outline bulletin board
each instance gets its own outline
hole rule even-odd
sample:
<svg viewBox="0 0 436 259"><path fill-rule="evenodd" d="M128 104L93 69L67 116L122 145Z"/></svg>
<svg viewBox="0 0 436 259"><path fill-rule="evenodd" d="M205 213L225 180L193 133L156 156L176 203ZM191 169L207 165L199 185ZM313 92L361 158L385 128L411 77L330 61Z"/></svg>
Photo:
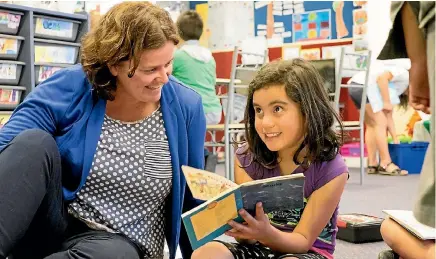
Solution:
<svg viewBox="0 0 436 259"><path fill-rule="evenodd" d="M268 39L277 38L281 38L283 43L290 43L313 40L351 38L353 37L353 10L357 8L352 1L259 1L255 1L254 6L254 19L255 35L260 36L265 35ZM297 31L292 27L296 25L299 29L301 27L301 31ZM308 37L313 36L316 30L316 37ZM309 29L309 25L311 28L315 27L315 29Z"/></svg>

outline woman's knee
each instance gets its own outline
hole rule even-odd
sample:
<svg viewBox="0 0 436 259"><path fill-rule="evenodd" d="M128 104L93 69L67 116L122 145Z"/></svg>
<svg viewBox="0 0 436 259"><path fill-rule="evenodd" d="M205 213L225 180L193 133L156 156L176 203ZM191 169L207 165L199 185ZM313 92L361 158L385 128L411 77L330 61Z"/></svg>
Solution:
<svg viewBox="0 0 436 259"><path fill-rule="evenodd" d="M224 244L217 242L210 242L199 248L194 251L191 258L194 259L233 259L234 257Z"/></svg>
<svg viewBox="0 0 436 259"><path fill-rule="evenodd" d="M57 145L54 139L50 134L43 130L37 129L29 129L21 132L11 141L11 145L18 145L23 147L29 152L41 153L42 151L49 152L58 151Z"/></svg>
<svg viewBox="0 0 436 259"><path fill-rule="evenodd" d="M74 246L58 255L68 254L67 258L83 258L106 259L140 259L141 257L138 249L129 241L125 238L114 234L105 233L94 236L90 236L79 241ZM49 259L65 258L61 256L54 256Z"/></svg>

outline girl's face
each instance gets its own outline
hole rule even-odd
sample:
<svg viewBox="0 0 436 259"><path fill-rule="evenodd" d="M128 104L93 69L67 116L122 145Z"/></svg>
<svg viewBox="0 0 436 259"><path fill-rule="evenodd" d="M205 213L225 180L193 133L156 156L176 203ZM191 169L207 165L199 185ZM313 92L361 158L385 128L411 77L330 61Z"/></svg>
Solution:
<svg viewBox="0 0 436 259"><path fill-rule="evenodd" d="M288 155L292 156L301 144L304 139L306 129L305 126L305 122L298 104L294 102L287 96L284 85L272 85L255 91L253 95L253 103L255 118L255 129L262 140L270 151L278 151L281 158L284 155Z"/></svg>

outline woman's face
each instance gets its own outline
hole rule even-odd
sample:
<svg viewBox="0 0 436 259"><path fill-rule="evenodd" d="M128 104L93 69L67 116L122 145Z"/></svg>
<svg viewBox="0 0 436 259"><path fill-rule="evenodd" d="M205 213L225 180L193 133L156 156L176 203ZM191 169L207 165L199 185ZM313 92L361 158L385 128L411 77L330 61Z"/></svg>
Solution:
<svg viewBox="0 0 436 259"><path fill-rule="evenodd" d="M125 61L121 62L117 65L110 68L112 75L117 77L117 90L114 96L121 95L127 95L133 99L143 103L154 102L159 102L161 95L161 90L164 84L168 82L168 78L172 71L172 64L175 45L172 41L168 41L165 45L157 49L144 50L141 55L139 65L134 74L130 79L128 76L130 65L130 61Z"/></svg>

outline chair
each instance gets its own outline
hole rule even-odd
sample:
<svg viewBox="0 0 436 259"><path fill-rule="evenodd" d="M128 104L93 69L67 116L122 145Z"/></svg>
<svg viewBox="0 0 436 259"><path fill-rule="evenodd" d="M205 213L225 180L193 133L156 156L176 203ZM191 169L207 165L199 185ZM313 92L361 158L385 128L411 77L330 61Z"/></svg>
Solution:
<svg viewBox="0 0 436 259"><path fill-rule="evenodd" d="M360 113L358 121L342 121L343 125L343 131L351 131L358 130L360 134L360 185L363 185L364 171L364 122L365 106L367 95L367 89L369 76L371 56L371 50L364 53L351 53L347 52L344 46L341 51L341 54L339 66L339 71L337 76L335 93L334 100L334 106L337 113L339 114L339 105L340 93L342 88L362 88L363 90L361 101ZM342 84L343 72L344 70L349 71L366 71L365 80L365 84L362 85L358 84ZM367 59L365 60L367 61L362 63L367 65L362 65L358 67L345 67L345 59L350 57ZM339 129L338 125L336 124L336 129Z"/></svg>

